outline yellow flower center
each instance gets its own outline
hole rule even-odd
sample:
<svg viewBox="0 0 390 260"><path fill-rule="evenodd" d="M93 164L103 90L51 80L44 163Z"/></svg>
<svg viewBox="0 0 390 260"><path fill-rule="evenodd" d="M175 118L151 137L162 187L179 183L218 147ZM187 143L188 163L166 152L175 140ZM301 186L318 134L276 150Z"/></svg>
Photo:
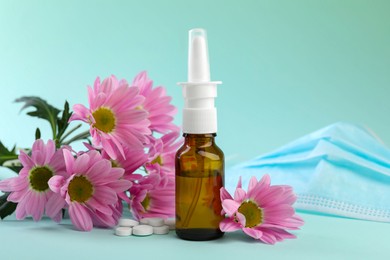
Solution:
<svg viewBox="0 0 390 260"><path fill-rule="evenodd" d="M80 203L86 202L86 201L92 197L93 191L93 186L92 184L86 177L82 176L75 176L70 182L68 187L68 191L70 198L71 201L76 201Z"/></svg>
<svg viewBox="0 0 390 260"><path fill-rule="evenodd" d="M114 114L112 110L109 109L104 107L100 107L99 109L95 110L92 114L96 123L92 126L94 127L102 131L102 132L109 133L113 131L115 127L116 123L116 119Z"/></svg>
<svg viewBox="0 0 390 260"><path fill-rule="evenodd" d="M162 156L160 156L156 157L153 161L152 159L151 164L159 163L157 164L162 165L163 165L163 161L161 157Z"/></svg>
<svg viewBox="0 0 390 260"><path fill-rule="evenodd" d="M48 181L53 175L53 171L46 166L39 166L41 167L36 167L32 169L29 173L29 177L30 187L34 190L39 192L43 192L49 189Z"/></svg>
<svg viewBox="0 0 390 260"><path fill-rule="evenodd" d="M256 226L262 223L263 219L263 210L254 202L249 200L244 202L243 202L238 209L238 213L239 212L245 216L246 222L245 227L251 228Z"/></svg>
<svg viewBox="0 0 390 260"><path fill-rule="evenodd" d="M150 204L150 198L149 194L146 194L145 198L144 199L141 203L145 210L146 212L149 208Z"/></svg>
<svg viewBox="0 0 390 260"><path fill-rule="evenodd" d="M119 162L115 160L111 160L111 164L112 168L117 168L121 167L121 166Z"/></svg>

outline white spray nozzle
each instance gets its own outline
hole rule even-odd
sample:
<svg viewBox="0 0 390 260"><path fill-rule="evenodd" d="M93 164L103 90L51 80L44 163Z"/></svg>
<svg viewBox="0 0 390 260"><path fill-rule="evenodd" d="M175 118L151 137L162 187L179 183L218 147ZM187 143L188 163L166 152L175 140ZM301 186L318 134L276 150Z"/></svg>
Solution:
<svg viewBox="0 0 390 260"><path fill-rule="evenodd" d="M217 129L217 116L216 109L214 105L214 100L217 96L217 85L222 83L219 81L210 82L210 71L206 31L203 29L193 29L189 31L188 67L188 82L179 83L179 85L183 86L183 94L185 101L185 105L183 111L183 132L186 133L202 134L207 133L216 133Z"/></svg>
<svg viewBox="0 0 390 260"><path fill-rule="evenodd" d="M210 70L208 53L207 38L206 31L203 29L193 29L189 31L189 38L188 61L188 82L194 82L192 83L201 82L210 82Z"/></svg>

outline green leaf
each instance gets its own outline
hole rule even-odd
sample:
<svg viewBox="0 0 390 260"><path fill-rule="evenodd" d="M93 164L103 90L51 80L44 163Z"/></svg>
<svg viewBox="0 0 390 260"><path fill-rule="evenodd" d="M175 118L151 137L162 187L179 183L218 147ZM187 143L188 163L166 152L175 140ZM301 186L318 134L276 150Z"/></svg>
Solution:
<svg viewBox="0 0 390 260"><path fill-rule="evenodd" d="M41 133L39 128L37 128L35 134L35 140L37 140L41 138Z"/></svg>
<svg viewBox="0 0 390 260"><path fill-rule="evenodd" d="M8 150L3 144L0 140L0 165L3 165L5 161L13 160L18 158L18 156L15 151L16 150L15 145L12 150Z"/></svg>
<svg viewBox="0 0 390 260"><path fill-rule="evenodd" d="M7 199L10 193L5 193L4 195L0 196L0 218L3 219L10 215L15 211L17 205L18 204L10 201L7 201Z"/></svg>
<svg viewBox="0 0 390 260"><path fill-rule="evenodd" d="M25 103L21 110L23 110L29 107L33 107L37 110L28 112L27 114L33 117L36 117L41 118L46 120L50 123L52 130L53 135L53 139L56 139L57 129L57 117L60 112L60 110L50 105L44 100L38 97L32 96L26 96L15 100L15 102L23 102Z"/></svg>
<svg viewBox="0 0 390 260"><path fill-rule="evenodd" d="M57 137L59 145L61 145L61 140L65 138L61 138L64 134L69 125L69 120L72 114L72 112L69 112L69 105L67 101L65 101L64 108L64 109L62 113L62 117L57 121L58 128L58 132Z"/></svg>

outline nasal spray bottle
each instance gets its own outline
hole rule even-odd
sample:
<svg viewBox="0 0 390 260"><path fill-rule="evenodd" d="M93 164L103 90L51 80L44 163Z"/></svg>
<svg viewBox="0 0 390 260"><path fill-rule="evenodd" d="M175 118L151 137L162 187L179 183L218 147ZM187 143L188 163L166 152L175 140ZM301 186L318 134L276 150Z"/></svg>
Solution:
<svg viewBox="0 0 390 260"><path fill-rule="evenodd" d="M221 212L220 188L224 186L224 156L222 150L214 143L217 130L217 113L214 104L214 100L217 96L217 85L222 83L218 81L210 81L210 73L206 31L202 29L191 29L189 33L188 72L188 82L179 83L183 88L183 94L185 101L183 112L183 135L185 139L183 146L178 150L175 158L176 178L176 233L180 238L188 240L209 240L218 238L223 235L219 228L219 224L223 219Z"/></svg>

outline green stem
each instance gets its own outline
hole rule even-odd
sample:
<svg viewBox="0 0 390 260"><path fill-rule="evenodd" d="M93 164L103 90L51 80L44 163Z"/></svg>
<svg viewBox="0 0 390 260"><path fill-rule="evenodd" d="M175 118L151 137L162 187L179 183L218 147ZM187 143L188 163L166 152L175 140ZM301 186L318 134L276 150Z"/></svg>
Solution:
<svg viewBox="0 0 390 260"><path fill-rule="evenodd" d="M90 133L88 129L87 131L85 131L75 136L69 140L68 141L64 141L64 143L62 144L68 145L73 142L79 140L85 139L90 136Z"/></svg>
<svg viewBox="0 0 390 260"><path fill-rule="evenodd" d="M11 160L18 159L18 155L0 155L1 160L2 159L5 159L4 163L5 162Z"/></svg>
<svg viewBox="0 0 390 260"><path fill-rule="evenodd" d="M64 136L60 138L59 142L61 145L63 141L71 134L83 125L80 124L76 126L67 132Z"/></svg>

